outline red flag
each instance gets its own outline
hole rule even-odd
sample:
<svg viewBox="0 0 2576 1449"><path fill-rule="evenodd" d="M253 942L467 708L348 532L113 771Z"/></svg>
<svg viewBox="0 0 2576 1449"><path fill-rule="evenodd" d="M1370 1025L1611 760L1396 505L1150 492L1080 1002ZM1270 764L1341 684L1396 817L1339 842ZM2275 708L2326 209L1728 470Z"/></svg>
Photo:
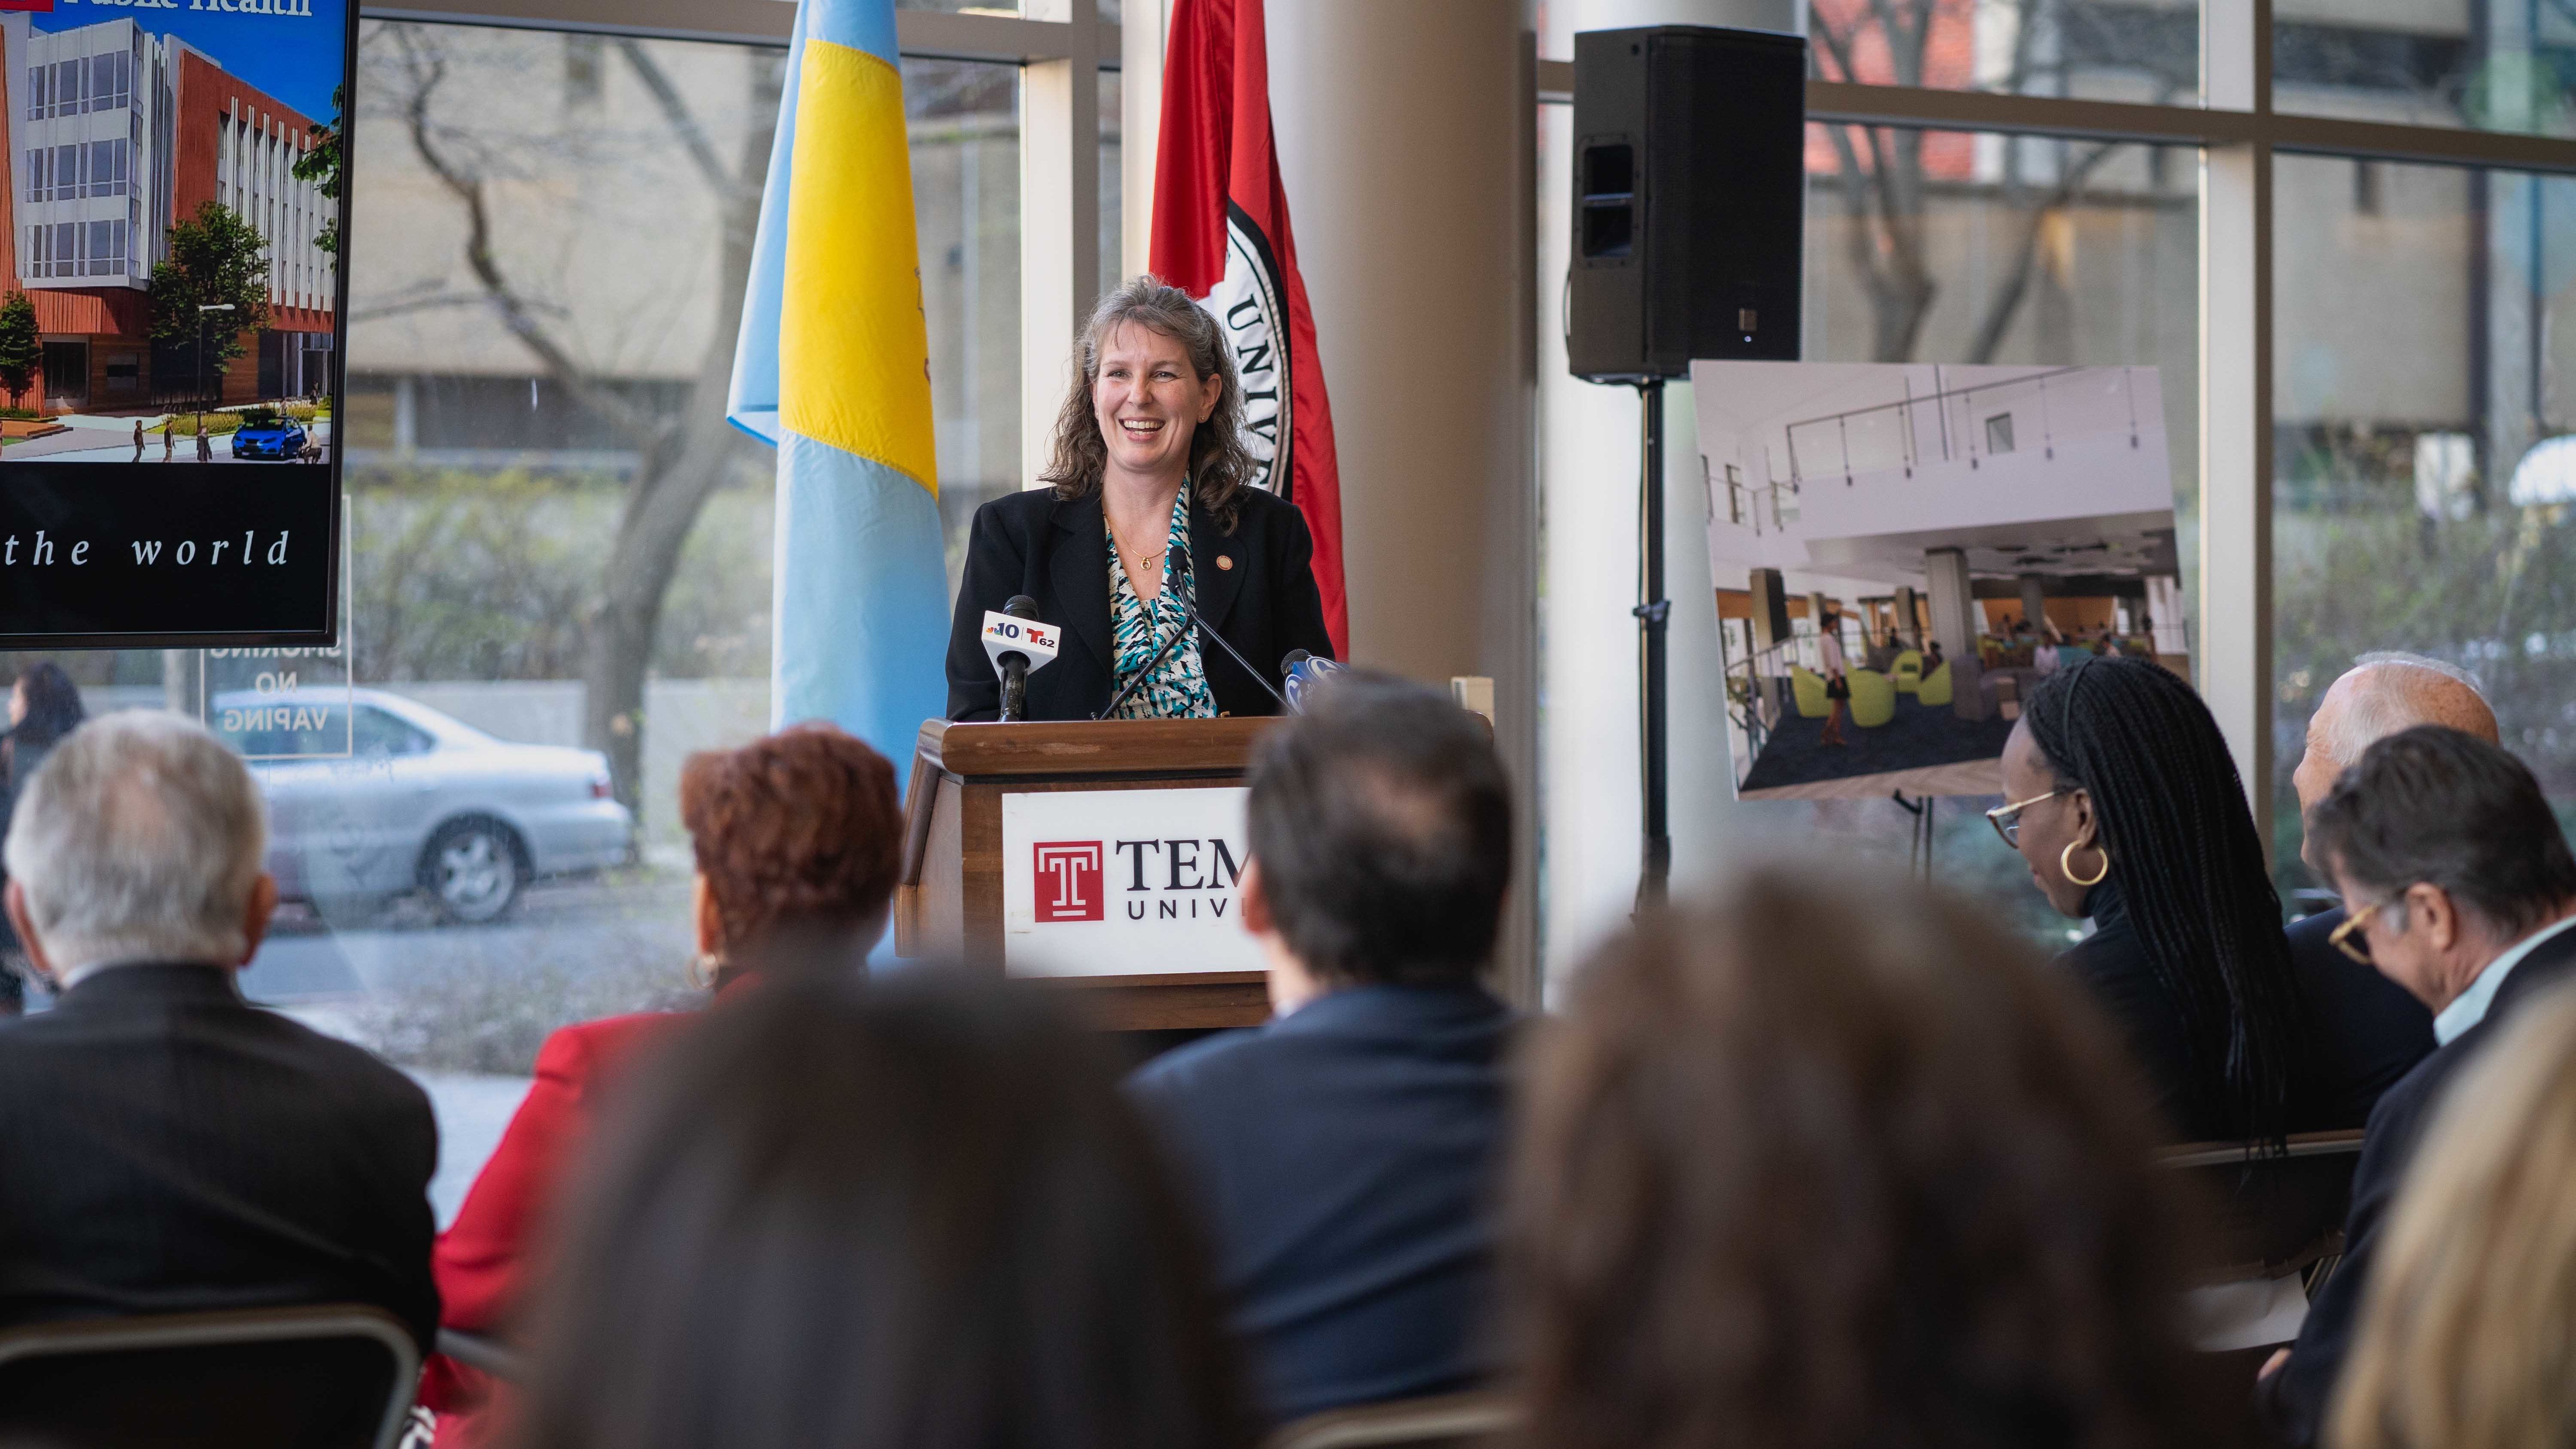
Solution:
<svg viewBox="0 0 2576 1449"><path fill-rule="evenodd" d="M1263 485L1298 505L1314 539L1313 569L1336 654L1349 657L1338 476L1330 414L1307 293L1297 263L1270 118L1263 0L1178 0L1170 21L1149 258L1154 272L1199 300L1220 322L1240 378L1247 442L1264 466Z"/></svg>

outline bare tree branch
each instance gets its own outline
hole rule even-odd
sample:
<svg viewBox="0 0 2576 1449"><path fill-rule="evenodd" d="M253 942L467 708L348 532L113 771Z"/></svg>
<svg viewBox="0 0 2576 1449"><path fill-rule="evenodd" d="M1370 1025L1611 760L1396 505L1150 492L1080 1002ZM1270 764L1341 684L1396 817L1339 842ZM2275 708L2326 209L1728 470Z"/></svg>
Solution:
<svg viewBox="0 0 2576 1449"><path fill-rule="evenodd" d="M2103 143L2093 146L2082 158L2062 168L2061 179L2053 191L2027 214L2013 265L2006 275L2005 284L1992 301L1969 350L1968 361L1973 364L1992 363L2028 291L2037 263L2038 250L2048 219L2077 199L2088 176L2116 149L2116 143Z"/></svg>
<svg viewBox="0 0 2576 1449"><path fill-rule="evenodd" d="M722 163L704 129L662 67L651 56L642 43L630 37L618 40L619 51L651 94L711 190L722 201L730 202L741 187L740 178Z"/></svg>
<svg viewBox="0 0 2576 1449"><path fill-rule="evenodd" d="M446 58L405 26L395 31L410 84L401 108L412 147L426 169L462 205L468 221L465 259L507 330L538 359L550 375L580 405L648 451L658 446L670 429L596 381L540 321L536 305L520 295L503 272L492 248L492 229L483 180L448 157L433 138L430 106L446 76Z"/></svg>

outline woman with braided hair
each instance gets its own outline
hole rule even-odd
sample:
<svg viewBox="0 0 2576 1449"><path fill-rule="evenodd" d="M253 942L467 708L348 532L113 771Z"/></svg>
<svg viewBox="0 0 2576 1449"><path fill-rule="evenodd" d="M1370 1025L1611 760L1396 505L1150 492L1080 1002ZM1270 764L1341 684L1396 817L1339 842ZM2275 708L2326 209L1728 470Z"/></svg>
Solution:
<svg viewBox="0 0 2576 1449"><path fill-rule="evenodd" d="M2323 1096L2308 1080L2313 1058L2277 896L2236 769L2215 721L2187 683L2156 664L2134 658L2089 658L2047 676L2032 692L2001 759L2007 804L1989 814L2000 834L2024 856L2039 890L2067 918L2092 917L2096 930L2061 957L2129 1042L2169 1128L2183 1140L2280 1140L2285 1133L2332 1125L2302 1120Z"/></svg>

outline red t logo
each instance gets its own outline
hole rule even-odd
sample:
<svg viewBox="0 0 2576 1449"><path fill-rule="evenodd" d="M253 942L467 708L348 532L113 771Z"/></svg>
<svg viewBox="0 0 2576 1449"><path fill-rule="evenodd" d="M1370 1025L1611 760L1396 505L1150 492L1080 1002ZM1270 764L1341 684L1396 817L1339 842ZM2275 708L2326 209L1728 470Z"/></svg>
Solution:
<svg viewBox="0 0 2576 1449"><path fill-rule="evenodd" d="M1104 919L1103 850L1100 841L1035 843L1034 849L1036 922L1100 921Z"/></svg>

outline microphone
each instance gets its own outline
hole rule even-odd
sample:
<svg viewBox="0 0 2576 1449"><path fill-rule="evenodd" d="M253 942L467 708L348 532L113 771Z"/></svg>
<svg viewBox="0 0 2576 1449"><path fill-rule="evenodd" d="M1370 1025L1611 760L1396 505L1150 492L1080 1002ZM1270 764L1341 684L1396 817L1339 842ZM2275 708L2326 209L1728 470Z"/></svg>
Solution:
<svg viewBox="0 0 2576 1449"><path fill-rule="evenodd" d="M1292 711L1303 714L1307 700L1332 674L1344 671L1349 667L1332 659L1316 656L1301 648L1292 650L1282 660L1281 669L1285 684L1287 705Z"/></svg>
<svg viewBox="0 0 2576 1449"><path fill-rule="evenodd" d="M1000 677L1000 721L1007 722L1025 721L1027 674L1053 660L1060 651L1061 637L1058 629L1038 621L1035 600L1020 594L1007 601L1002 611L986 611L981 637L987 654Z"/></svg>
<svg viewBox="0 0 2576 1449"><path fill-rule="evenodd" d="M1194 576L1191 562L1186 553L1177 555L1178 571L1184 586L1179 598L1192 624L1212 639L1285 710L1292 709L1289 700L1228 641L1202 618L1194 606Z"/></svg>
<svg viewBox="0 0 2576 1449"><path fill-rule="evenodd" d="M1211 638L1284 709L1292 708L1289 701L1228 641L1203 619L1193 604L1194 576L1187 552L1176 552L1170 557L1166 588L1182 606L1191 625ZM1137 687L1153 674L1167 656L1191 632L1189 628L1175 631L1130 682L1115 693L1109 703L1093 719L1107 719Z"/></svg>

